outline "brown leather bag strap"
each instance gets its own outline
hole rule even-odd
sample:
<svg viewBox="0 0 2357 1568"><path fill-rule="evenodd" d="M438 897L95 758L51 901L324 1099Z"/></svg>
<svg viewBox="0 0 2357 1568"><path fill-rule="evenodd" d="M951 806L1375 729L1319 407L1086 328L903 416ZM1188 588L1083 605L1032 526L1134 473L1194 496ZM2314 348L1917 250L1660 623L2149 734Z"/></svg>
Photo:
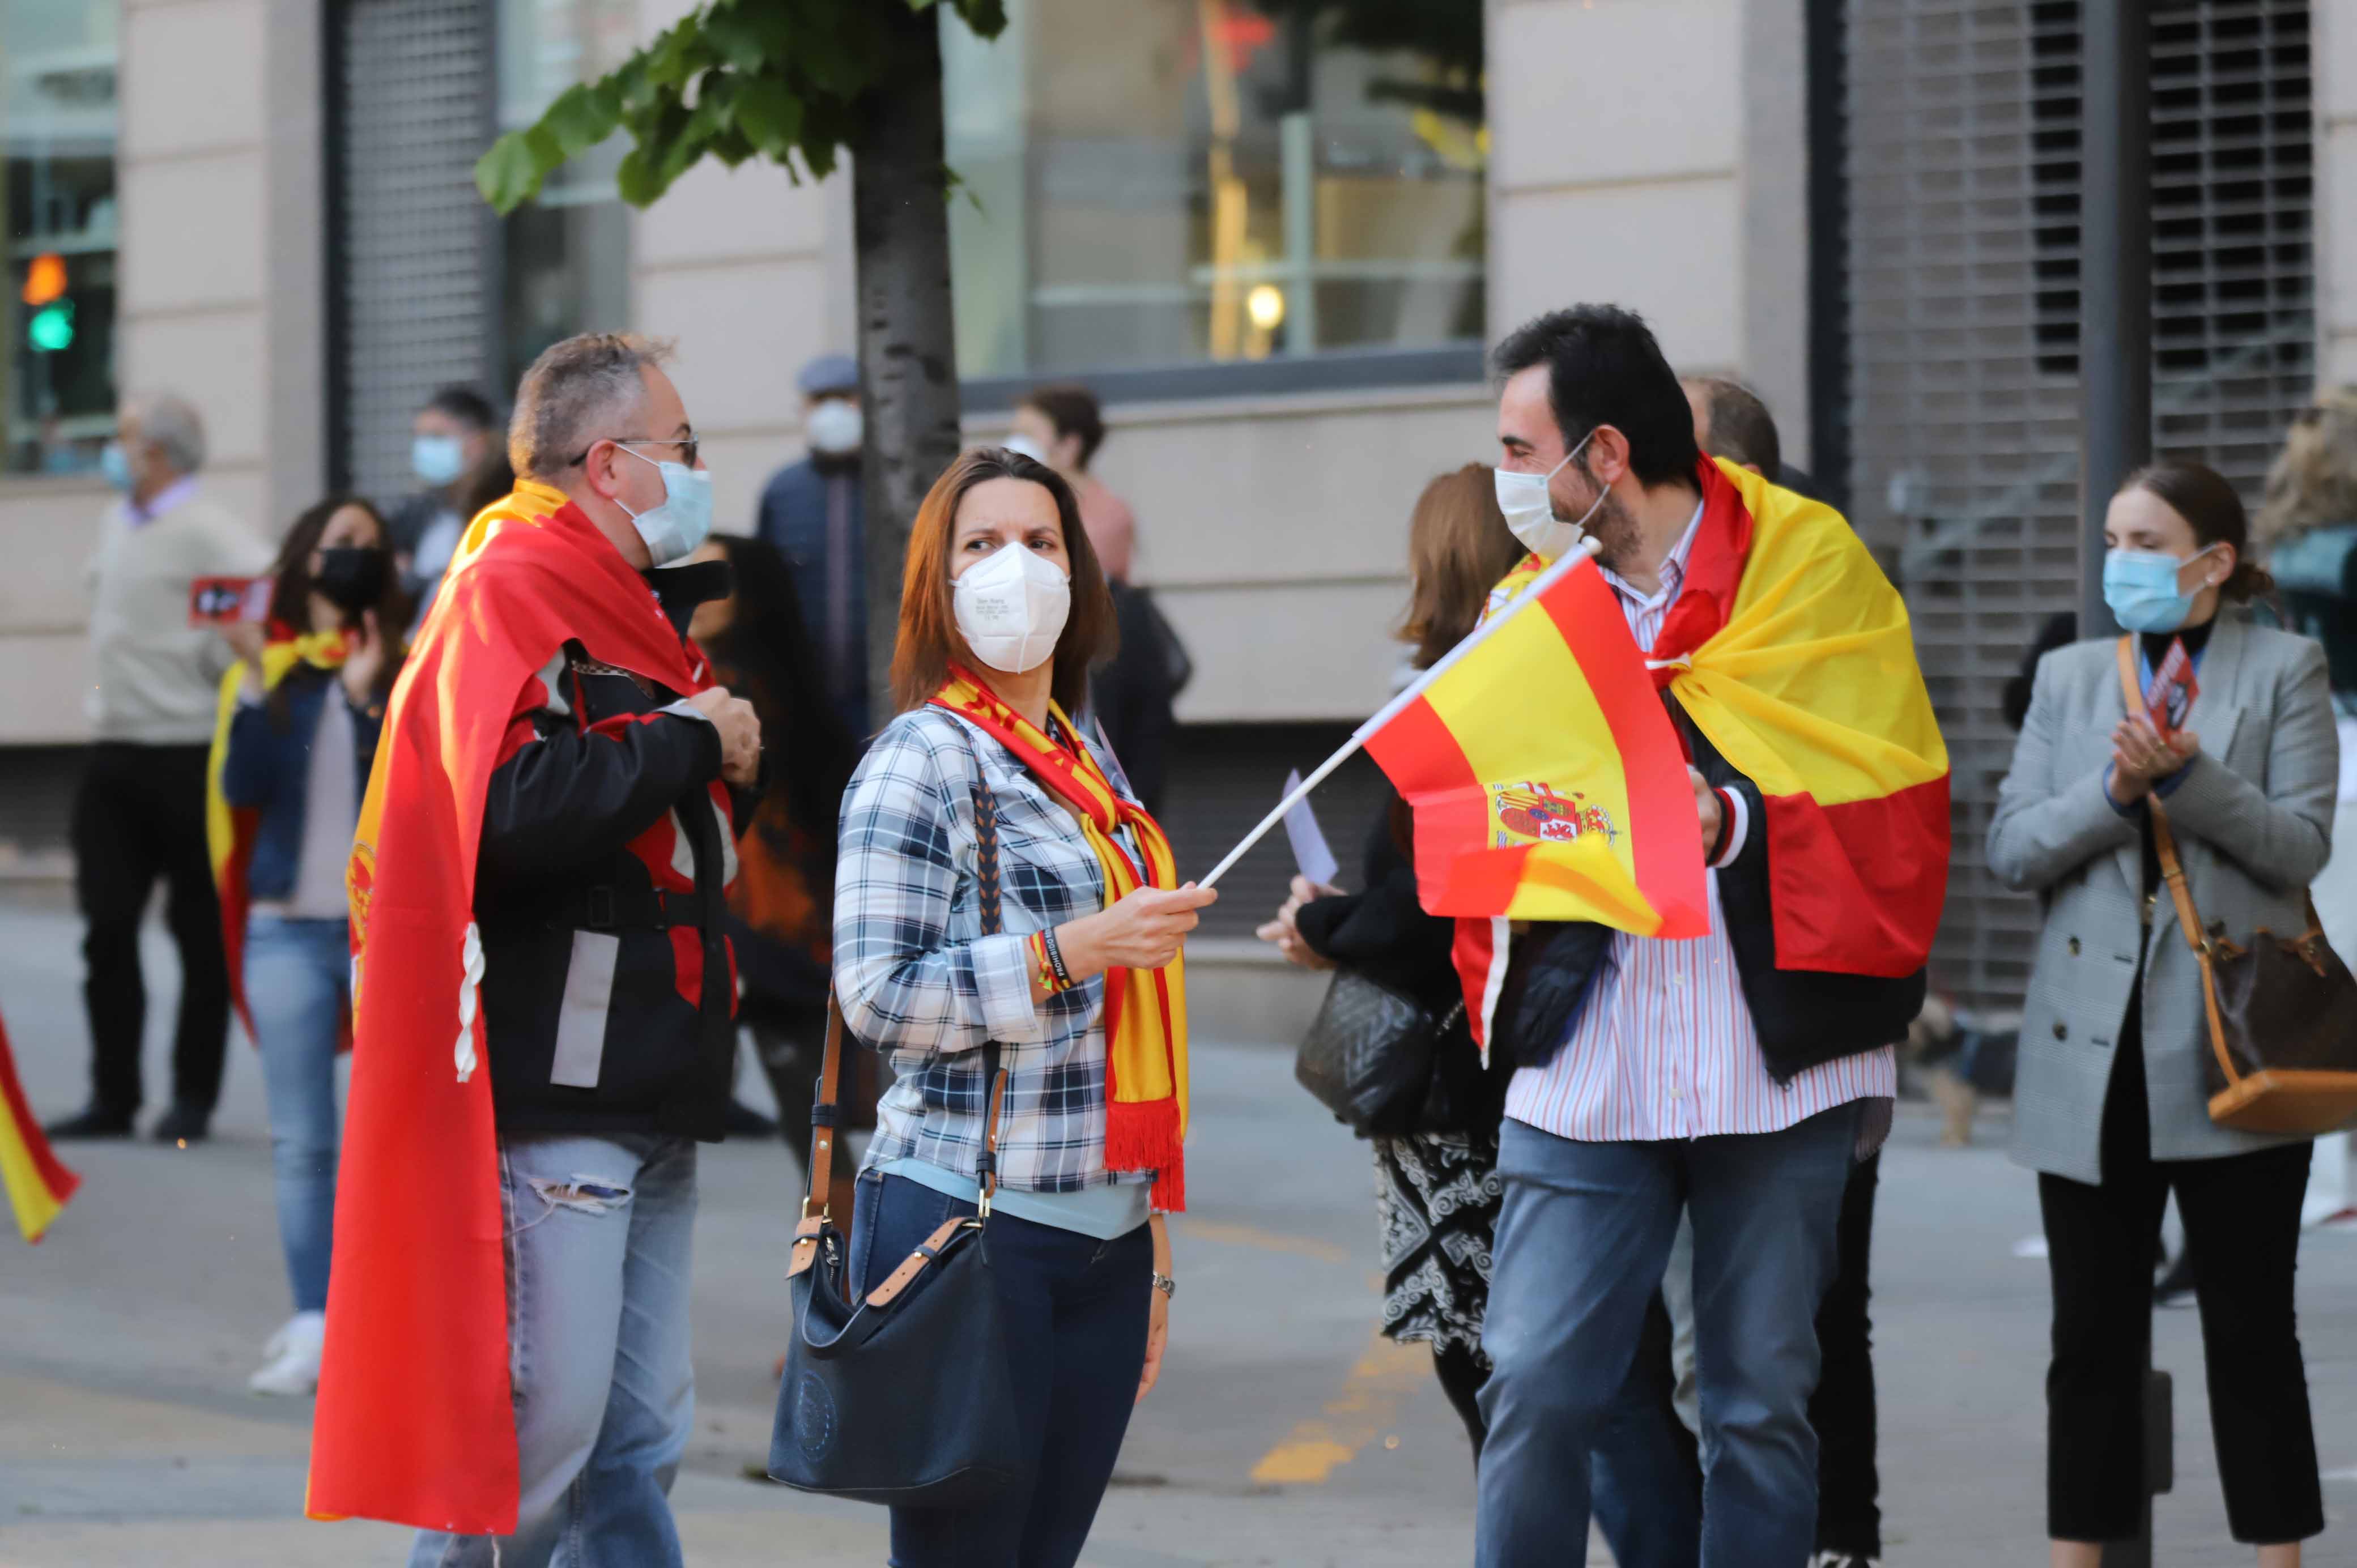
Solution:
<svg viewBox="0 0 2357 1568"><path fill-rule="evenodd" d="M2225 1032L2216 996L2212 947L2205 936L2181 864L2165 804L2158 790L2148 789L2145 799L2158 857L2185 940L2196 956L2202 981L2209 1033L2214 1055L2230 1085L2241 1079L2225 1044ZM2117 643L2117 660L2126 710L2131 717L2146 716L2147 709L2140 686L2133 635L2124 635Z"/></svg>
<svg viewBox="0 0 2357 1568"><path fill-rule="evenodd" d="M813 1105L813 1135L805 1191L787 1275L790 1279L809 1268L815 1258L820 1235L832 1222L833 1169L843 1040L845 1031L839 1003L831 987L823 1058ZM820 1213L813 1214L810 1207L814 1195L821 1204Z"/></svg>

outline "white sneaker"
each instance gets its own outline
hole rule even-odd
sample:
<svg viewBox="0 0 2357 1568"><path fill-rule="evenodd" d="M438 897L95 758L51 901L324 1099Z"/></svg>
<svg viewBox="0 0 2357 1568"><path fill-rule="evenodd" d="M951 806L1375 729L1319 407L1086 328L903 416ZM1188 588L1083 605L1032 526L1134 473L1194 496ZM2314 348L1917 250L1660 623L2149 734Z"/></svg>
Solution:
<svg viewBox="0 0 2357 1568"><path fill-rule="evenodd" d="M273 1337L265 1353L273 1359L249 1379L249 1389L258 1394L300 1397L315 1393L318 1380L325 1334L324 1313L307 1312L296 1315Z"/></svg>

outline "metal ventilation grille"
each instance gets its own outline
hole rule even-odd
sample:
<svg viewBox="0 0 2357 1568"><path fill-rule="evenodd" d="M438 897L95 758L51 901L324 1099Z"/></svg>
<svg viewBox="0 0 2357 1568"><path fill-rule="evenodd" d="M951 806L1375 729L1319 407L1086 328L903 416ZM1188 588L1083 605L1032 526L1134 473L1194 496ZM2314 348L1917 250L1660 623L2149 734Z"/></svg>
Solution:
<svg viewBox="0 0 2357 1568"><path fill-rule="evenodd" d="M1985 868L1985 834L2014 741L2001 712L2002 691L2043 623L2077 604L2077 390L2080 32L2076 4L1954 0L1848 0L1843 31L1847 122L1851 494L1854 520L1895 568L1914 616L1920 654L1952 754L1954 859L1933 980L1968 1007L1999 1015L2018 1006L2033 952L2037 906L1999 887ZM2156 5L2152 20L2156 444L2162 454L2197 457L2222 469L2252 502L2291 415L2311 395L2314 347L2307 5L2283 0L2204 0Z"/></svg>
<svg viewBox="0 0 2357 1568"><path fill-rule="evenodd" d="M473 0L350 0L339 8L339 220L334 268L341 314L342 443L353 488L383 501L416 488L408 467L409 424L415 408L437 387L450 381L481 382L490 368L494 337L489 329L491 225L473 183L473 163L490 140L493 29L492 9Z"/></svg>

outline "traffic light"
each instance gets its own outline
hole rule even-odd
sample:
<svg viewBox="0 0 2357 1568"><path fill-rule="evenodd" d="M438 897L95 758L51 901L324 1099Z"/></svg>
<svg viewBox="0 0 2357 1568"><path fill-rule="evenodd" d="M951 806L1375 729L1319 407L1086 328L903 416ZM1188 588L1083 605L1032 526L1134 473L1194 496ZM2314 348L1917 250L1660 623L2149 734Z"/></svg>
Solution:
<svg viewBox="0 0 2357 1568"><path fill-rule="evenodd" d="M54 252L45 252L35 256L29 263L22 293L23 303L31 308L46 306L60 298L68 287L67 266L62 256Z"/></svg>
<svg viewBox="0 0 2357 1568"><path fill-rule="evenodd" d="M70 347L75 336L72 301L66 299L58 299L43 306L33 314L27 324L27 334L30 346L38 351L59 351Z"/></svg>

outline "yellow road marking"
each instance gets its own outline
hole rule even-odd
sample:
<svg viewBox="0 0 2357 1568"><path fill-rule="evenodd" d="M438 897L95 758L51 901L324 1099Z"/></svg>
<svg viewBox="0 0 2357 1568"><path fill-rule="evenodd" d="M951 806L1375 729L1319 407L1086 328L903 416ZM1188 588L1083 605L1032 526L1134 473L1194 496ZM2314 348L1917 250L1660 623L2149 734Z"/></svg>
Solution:
<svg viewBox="0 0 2357 1568"><path fill-rule="evenodd" d="M1263 1485L1324 1483L1335 1469L1351 1461L1363 1446L1395 1430L1399 1408L1405 1394L1430 1376L1430 1350L1422 1344L1397 1344L1376 1334L1352 1369L1339 1397L1326 1405L1321 1418L1302 1420L1286 1438L1264 1455L1252 1470L1253 1482Z"/></svg>
<svg viewBox="0 0 2357 1568"><path fill-rule="evenodd" d="M1310 1238L1297 1237L1265 1231L1251 1227L1198 1220L1188 1219L1179 1233L1182 1238L1310 1258L1319 1262L1338 1264L1350 1262L1350 1252L1341 1246Z"/></svg>

